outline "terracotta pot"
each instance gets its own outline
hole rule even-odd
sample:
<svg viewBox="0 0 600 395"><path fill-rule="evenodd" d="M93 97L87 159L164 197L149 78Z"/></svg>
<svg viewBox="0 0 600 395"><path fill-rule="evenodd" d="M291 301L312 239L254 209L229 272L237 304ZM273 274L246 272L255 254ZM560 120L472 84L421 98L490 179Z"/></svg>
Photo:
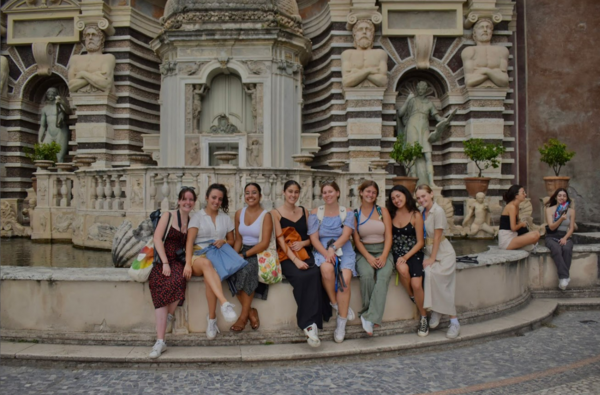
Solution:
<svg viewBox="0 0 600 395"><path fill-rule="evenodd" d="M491 178L485 177L465 177L464 182L469 196L474 198L478 192L482 192L487 194L487 192Z"/></svg>
<svg viewBox="0 0 600 395"><path fill-rule="evenodd" d="M419 179L420 178L414 177L396 176L398 177L393 177L393 184L394 186L398 185L402 185L406 187L410 192L410 193L414 193L415 190Z"/></svg>
<svg viewBox="0 0 600 395"><path fill-rule="evenodd" d="M568 189L570 177L562 177L550 176L548 177L543 177L545 185L547 196L551 196L557 189L561 188Z"/></svg>

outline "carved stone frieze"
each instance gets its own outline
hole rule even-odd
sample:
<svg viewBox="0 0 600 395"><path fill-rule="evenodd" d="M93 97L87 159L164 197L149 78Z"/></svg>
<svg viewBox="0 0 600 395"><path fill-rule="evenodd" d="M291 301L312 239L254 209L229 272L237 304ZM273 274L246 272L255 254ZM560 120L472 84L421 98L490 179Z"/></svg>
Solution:
<svg viewBox="0 0 600 395"><path fill-rule="evenodd" d="M177 62L175 61L164 61L159 67L160 73L164 76L174 75L177 71Z"/></svg>
<svg viewBox="0 0 600 395"><path fill-rule="evenodd" d="M302 66L299 64L289 60L285 60L279 59L281 60L274 60L274 61L277 65L277 69L282 72L288 75L293 75L298 72L302 71Z"/></svg>
<svg viewBox="0 0 600 395"><path fill-rule="evenodd" d="M196 61L198 62L194 62L194 64L184 67L181 72L189 76L198 74L202 69L204 65L208 63L209 62L201 61Z"/></svg>
<svg viewBox="0 0 600 395"><path fill-rule="evenodd" d="M61 214L63 215L58 215L53 223L53 227L52 229L54 232L65 233L69 231L72 227L72 225L74 221L74 215L72 214Z"/></svg>
<svg viewBox="0 0 600 395"><path fill-rule="evenodd" d="M256 126L257 123L257 88L256 84L244 84L243 86L245 91L251 98L251 103L252 113L254 120Z"/></svg>
<svg viewBox="0 0 600 395"><path fill-rule="evenodd" d="M2 200L0 204L0 228L2 236L31 236L31 229L20 224L17 217L16 204L12 204L8 201Z"/></svg>
<svg viewBox="0 0 600 395"><path fill-rule="evenodd" d="M88 228L88 239L98 241L112 241L115 233L116 233L117 228L108 224L102 223L95 223Z"/></svg>
<svg viewBox="0 0 600 395"><path fill-rule="evenodd" d="M132 181L131 202L132 208L139 208L143 207L144 198L143 185L143 179L140 177L136 178L133 178Z"/></svg>
<svg viewBox="0 0 600 395"><path fill-rule="evenodd" d="M249 167L262 167L262 146L258 139L254 139L247 148L247 162Z"/></svg>
<svg viewBox="0 0 600 395"><path fill-rule="evenodd" d="M220 134L232 134L239 133L238 128L234 125L230 123L229 117L224 114L220 114L217 118L216 116L217 124L210 127L209 133Z"/></svg>
<svg viewBox="0 0 600 395"><path fill-rule="evenodd" d="M265 62L260 61L246 60L241 62L247 66L247 67L249 71L253 74L259 75L264 73L268 70L267 69L264 63Z"/></svg>

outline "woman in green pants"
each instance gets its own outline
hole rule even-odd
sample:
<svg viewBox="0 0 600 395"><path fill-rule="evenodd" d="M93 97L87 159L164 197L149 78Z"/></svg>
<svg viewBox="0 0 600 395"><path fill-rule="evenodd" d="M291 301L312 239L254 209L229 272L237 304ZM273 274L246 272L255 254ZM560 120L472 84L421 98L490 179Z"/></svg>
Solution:
<svg viewBox="0 0 600 395"><path fill-rule="evenodd" d="M392 245L392 222L390 214L386 208L377 206L376 202L379 192L379 186L373 181L364 181L358 188L361 201L360 208L354 210L357 221L357 226L353 234L357 255L356 268L360 276L362 303L362 308L359 314L361 318L363 328L369 335L373 334L374 325L380 325L384 311L389 283L394 266L390 252Z"/></svg>

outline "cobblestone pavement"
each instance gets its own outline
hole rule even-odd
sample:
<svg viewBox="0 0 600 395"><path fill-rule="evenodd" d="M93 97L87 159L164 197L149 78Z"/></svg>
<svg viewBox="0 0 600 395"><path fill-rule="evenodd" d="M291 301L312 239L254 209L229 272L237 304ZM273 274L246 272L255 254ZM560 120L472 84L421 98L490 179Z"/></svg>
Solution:
<svg viewBox="0 0 600 395"><path fill-rule="evenodd" d="M364 361L318 361L312 366L305 364L283 364L279 366L192 367L166 368L99 368L91 366L65 367L42 367L5 364L0 367L0 386L3 394L197 394L328 394L333 393L370 394L374 393L395 394L472 394L485 395L508 394L513 395L600 394L600 311L564 312L542 328L524 335L500 339L453 349L390 357L365 357Z"/></svg>

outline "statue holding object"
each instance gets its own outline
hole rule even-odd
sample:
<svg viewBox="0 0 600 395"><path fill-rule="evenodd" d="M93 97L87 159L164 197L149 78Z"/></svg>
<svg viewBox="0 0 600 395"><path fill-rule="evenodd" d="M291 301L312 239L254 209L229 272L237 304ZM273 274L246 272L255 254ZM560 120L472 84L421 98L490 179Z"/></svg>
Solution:
<svg viewBox="0 0 600 395"><path fill-rule="evenodd" d="M42 109L41 114L40 127L38 137L38 143L48 143L55 142L60 145L61 149L57 156L57 161L62 164L68 149L69 134L68 117L72 112L67 100L60 97L57 88L52 87L47 90L45 97L46 103Z"/></svg>

